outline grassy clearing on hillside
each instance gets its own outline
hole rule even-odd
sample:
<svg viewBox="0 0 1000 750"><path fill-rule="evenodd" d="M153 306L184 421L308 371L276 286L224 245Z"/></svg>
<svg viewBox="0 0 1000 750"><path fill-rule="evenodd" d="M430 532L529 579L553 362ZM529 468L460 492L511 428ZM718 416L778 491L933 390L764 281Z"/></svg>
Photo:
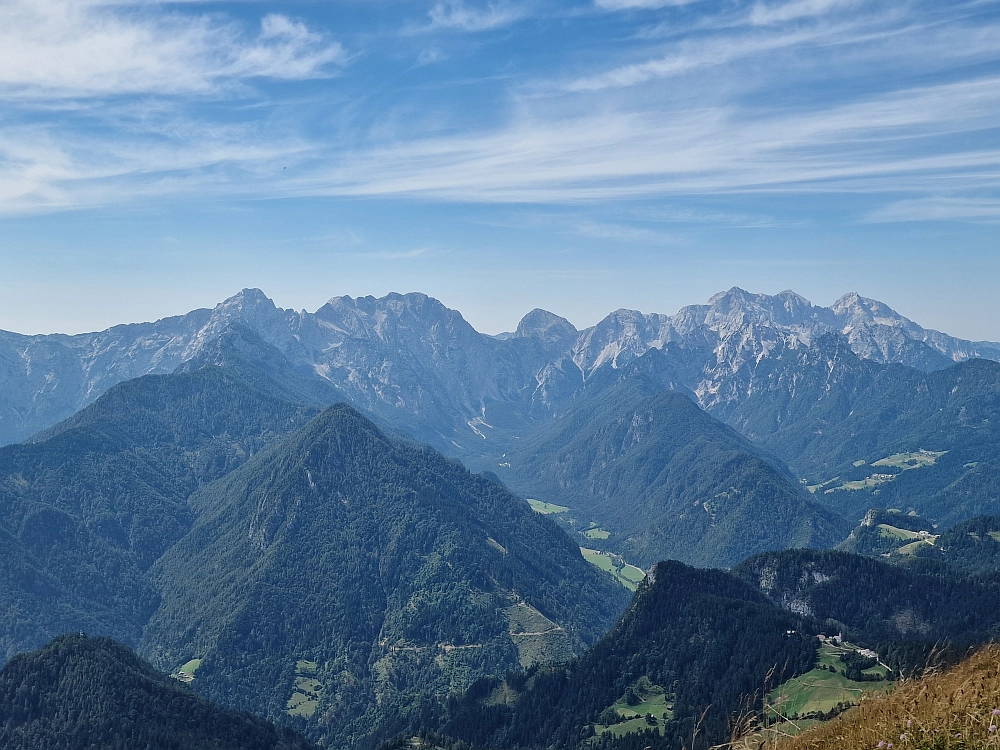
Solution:
<svg viewBox="0 0 1000 750"><path fill-rule="evenodd" d="M787 750L993 750L1000 748L1000 647L994 645L985 648L950 671L906 683L887 696L867 699L835 720L816 726L794 738L783 738L768 742L766 747Z"/></svg>
<svg viewBox="0 0 1000 750"><path fill-rule="evenodd" d="M873 462L871 467L891 468L905 471L933 466L939 458L947 453L947 451L929 451L921 449L915 452L895 454ZM839 491L858 491L874 488L895 480L900 474L892 473L876 472L864 479L846 481L837 486L833 486L841 477L836 477L821 483L807 486L808 490L814 494L821 491L825 494L829 494ZM853 461L853 466L858 467L866 465L866 460Z"/></svg>
<svg viewBox="0 0 1000 750"><path fill-rule="evenodd" d="M768 709L773 718L786 719L795 719L812 715L828 713L843 704L857 704L865 695L890 690L893 684L885 681L860 682L848 679L845 674L845 664L840 660L841 655L857 649L850 644L836 646L830 643L825 643L820 646L816 667L812 670L788 681L772 691L768 697ZM880 675L884 678L888 676L888 671L881 665L863 671L869 675Z"/></svg>
<svg viewBox="0 0 1000 750"><path fill-rule="evenodd" d="M324 684L314 677L318 669L317 662L299 659L296 663L296 675L292 694L286 704L286 713L292 716L300 716L308 719L312 717L319 705L324 689Z"/></svg>
<svg viewBox="0 0 1000 750"><path fill-rule="evenodd" d="M902 543L895 553L903 555L914 555L921 547L934 545L938 536L923 532L916 532L886 524L879 524L878 527L881 537Z"/></svg>
<svg viewBox="0 0 1000 750"><path fill-rule="evenodd" d="M509 623L509 634L517 649L520 663L525 669L535 663L546 664L568 660L573 656L572 644L568 634L561 626L546 617L536 609L524 602L520 602L503 609Z"/></svg>
<svg viewBox="0 0 1000 750"><path fill-rule="evenodd" d="M913 453L904 453L896 454L874 462L872 466L882 466L899 468L905 470L920 468L934 465L939 458L947 453L947 451L941 451L937 452L931 451L920 450Z"/></svg>
<svg viewBox="0 0 1000 750"><path fill-rule="evenodd" d="M928 539L922 539L904 545L897 550L897 553L903 555L916 555L917 550L925 546L933 546L933 542Z"/></svg>
<svg viewBox="0 0 1000 750"><path fill-rule="evenodd" d="M878 524L878 528L882 537L891 538L903 541L911 541L925 538L928 535L893 526L886 524Z"/></svg>
<svg viewBox="0 0 1000 750"><path fill-rule="evenodd" d="M605 540L610 537L610 532L599 527L595 527L587 530L583 533L587 538L592 539Z"/></svg>
<svg viewBox="0 0 1000 750"><path fill-rule="evenodd" d="M201 659L192 659L177 669L171 676L174 678L187 683L191 682L195 679L195 675L202 663Z"/></svg>
<svg viewBox="0 0 1000 750"><path fill-rule="evenodd" d="M563 513L569 511L569 507L549 503L533 499L527 499L527 501L533 510L538 513L545 515Z"/></svg>
<svg viewBox="0 0 1000 750"><path fill-rule="evenodd" d="M645 572L641 569L628 563L617 554L595 550L580 546L581 553L588 562L610 573L623 585L631 591L636 591L638 584L645 576Z"/></svg>
<svg viewBox="0 0 1000 750"><path fill-rule="evenodd" d="M653 683L645 675L629 688L628 692L612 705L609 709L626 720L608 725L594 724L595 736L607 733L620 738L628 733L646 731L653 728L662 734L664 725L673 718L673 697L662 687ZM633 703L628 702L630 693L633 697Z"/></svg>
<svg viewBox="0 0 1000 750"><path fill-rule="evenodd" d="M651 725L645 717L627 720L620 723L607 726L599 724L594 724L595 736L600 737L602 734L607 733L614 737L622 737L630 733L640 732L655 728L662 734L663 728L663 721L658 719L656 725Z"/></svg>
<svg viewBox="0 0 1000 750"><path fill-rule="evenodd" d="M825 490L832 484L840 480L841 476L838 476L824 482L813 485L808 485L807 490L811 493L815 494L817 492L821 490Z"/></svg>

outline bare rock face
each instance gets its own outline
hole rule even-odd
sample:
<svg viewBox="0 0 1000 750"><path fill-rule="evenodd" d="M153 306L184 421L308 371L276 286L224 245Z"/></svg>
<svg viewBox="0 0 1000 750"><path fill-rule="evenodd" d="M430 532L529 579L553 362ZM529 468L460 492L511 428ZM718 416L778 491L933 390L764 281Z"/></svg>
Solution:
<svg viewBox="0 0 1000 750"><path fill-rule="evenodd" d="M560 412L598 370L620 368L650 350L666 348L683 387L696 394L702 406L709 408L745 400L775 358L807 349L823 336L842 337L856 356L881 363L900 362L928 372L974 357L1000 360L1000 343L964 341L921 327L879 302L848 293L829 308L819 307L789 290L769 297L735 288L712 297L707 304L685 307L672 316L619 309L591 328L579 331L563 318L543 310L529 312L512 335L494 337L477 332L460 313L421 293L391 294L381 298L335 297L314 313L279 309L259 290L247 289L214 307L150 323L123 325L91 334L27 336L0 331L0 444L20 441L81 409L117 382L148 374L169 373L200 356L234 326L243 326L279 353L298 374L334 385L343 399L442 448L467 453L504 430L511 431Z"/></svg>

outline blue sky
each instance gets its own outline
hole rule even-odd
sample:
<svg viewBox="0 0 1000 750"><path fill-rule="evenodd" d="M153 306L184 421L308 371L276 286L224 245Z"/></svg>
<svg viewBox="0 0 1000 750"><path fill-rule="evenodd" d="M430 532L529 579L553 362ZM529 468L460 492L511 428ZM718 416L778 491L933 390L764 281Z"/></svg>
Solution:
<svg viewBox="0 0 1000 750"><path fill-rule="evenodd" d="M619 306L668 313L735 285L770 294L789 287L823 305L850 290L881 299L922 324L969 338L1000 340L1000 2L893 0L357 0L157 3L146 0L3 0L0 11L0 328L25 332L83 331L210 306L246 286L258 286L284 307L315 309L331 296L421 290L439 298L488 333L512 328L534 306L551 309L583 327Z"/></svg>

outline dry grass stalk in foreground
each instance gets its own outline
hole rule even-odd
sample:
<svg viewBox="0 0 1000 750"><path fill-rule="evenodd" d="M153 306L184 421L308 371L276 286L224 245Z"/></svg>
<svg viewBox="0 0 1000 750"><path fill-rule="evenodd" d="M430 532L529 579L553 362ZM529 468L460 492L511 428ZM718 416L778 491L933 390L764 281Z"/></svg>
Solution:
<svg viewBox="0 0 1000 750"><path fill-rule="evenodd" d="M904 684L888 696L868 699L838 718L808 730L800 736L766 744L768 748L784 750L973 750L1000 749L1000 645L985 647L953 669Z"/></svg>

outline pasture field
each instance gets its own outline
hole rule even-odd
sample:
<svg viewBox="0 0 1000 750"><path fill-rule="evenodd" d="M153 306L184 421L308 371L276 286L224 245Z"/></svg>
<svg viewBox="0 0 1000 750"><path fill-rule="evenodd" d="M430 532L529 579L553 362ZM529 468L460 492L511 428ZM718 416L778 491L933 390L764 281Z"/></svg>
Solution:
<svg viewBox="0 0 1000 750"><path fill-rule="evenodd" d="M654 728L662 734L665 723L673 718L673 698L662 687L652 683L645 675L633 685L632 689L641 702L630 706L624 695L610 707L620 716L625 717L625 721L607 726L599 724L594 725L596 736L609 732L612 736L620 737L631 732L647 731ZM657 723L650 723L646 715L652 715Z"/></svg>
<svg viewBox="0 0 1000 750"><path fill-rule="evenodd" d="M922 539L911 542L900 547L896 552L902 555L914 555L918 549L924 546L932 546L933 542L928 539Z"/></svg>
<svg viewBox="0 0 1000 750"><path fill-rule="evenodd" d="M912 541L924 539L926 535L922 535L917 532L912 531L885 524L878 524L881 537L893 538L902 541Z"/></svg>
<svg viewBox="0 0 1000 750"><path fill-rule="evenodd" d="M325 686L313 676L317 673L318 665L315 661L299 660L296 663L296 676L292 694L286 704L286 713L292 716L300 716L306 718L311 718L318 707Z"/></svg>
<svg viewBox="0 0 1000 750"><path fill-rule="evenodd" d="M195 678L195 674L201 665L201 659L196 658L189 661L177 669L171 676L172 677L186 683L192 682Z"/></svg>
<svg viewBox="0 0 1000 750"><path fill-rule="evenodd" d="M899 468L905 470L920 468L928 466L932 466L936 463L937 459L944 455L948 451L930 451L920 450L916 452L895 454L874 462L872 466L882 466Z"/></svg>
<svg viewBox="0 0 1000 750"><path fill-rule="evenodd" d="M543 515L558 514L566 512L570 510L569 507L549 503L530 498L526 500L534 511Z"/></svg>
<svg viewBox="0 0 1000 750"><path fill-rule="evenodd" d="M607 540L610 536L610 532L599 527L594 527L583 532L584 536L590 539Z"/></svg>
<svg viewBox="0 0 1000 750"><path fill-rule="evenodd" d="M929 451L922 449L914 452L894 454L871 463L872 468L891 468L905 471L933 466L939 458L947 453L947 451ZM838 486L832 486L841 479L837 477L821 483L807 486L808 490L814 494L821 491L825 494L843 490L852 491L871 489L895 480L900 474L876 472L864 479L845 481ZM860 459L852 463L855 468L867 465L867 461Z"/></svg>
<svg viewBox="0 0 1000 750"><path fill-rule="evenodd" d="M645 731L654 728L662 734L664 721L661 719L657 719L657 725L650 725L644 717L641 717L608 726L598 724L594 724L595 736L600 736L605 733L607 733L614 737L622 737L629 733Z"/></svg>
<svg viewBox="0 0 1000 750"><path fill-rule="evenodd" d="M639 582L645 577L645 572L641 569L628 563L621 557L613 553L604 552L580 546L581 553L588 562L610 573L623 585L631 591L635 591Z"/></svg>
<svg viewBox="0 0 1000 750"><path fill-rule="evenodd" d="M844 665L839 658L844 652L857 650L850 643L839 647L825 642L820 648L817 664L814 669L791 680L774 689L768 696L768 707L772 717L790 721L815 712L826 713L842 704L857 704L865 694L884 693L892 689L892 683L885 681L858 682L848 679L844 673ZM865 671L865 674L887 676L887 670L879 664Z"/></svg>

